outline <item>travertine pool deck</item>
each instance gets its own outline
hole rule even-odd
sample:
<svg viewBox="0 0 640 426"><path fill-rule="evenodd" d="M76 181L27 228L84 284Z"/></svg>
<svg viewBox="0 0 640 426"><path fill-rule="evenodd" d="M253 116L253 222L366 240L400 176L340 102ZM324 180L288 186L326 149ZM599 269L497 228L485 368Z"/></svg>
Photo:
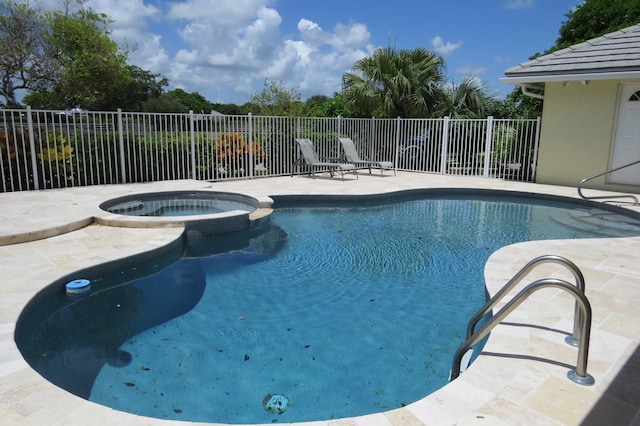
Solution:
<svg viewBox="0 0 640 426"><path fill-rule="evenodd" d="M631 238L544 241L522 243L500 249L491 256L485 267L486 286L491 295L500 289L519 269L536 256L550 254L563 256L577 264L586 278L586 294L592 304L593 316L588 373L595 377L594 386L581 386L566 379L567 372L575 366L578 351L564 343L564 337L572 331L574 300L560 290L546 289L537 292L494 329L481 355L466 373L440 390L403 408L361 417L314 422L317 426L368 425L615 425L640 424L640 237ZM33 371L23 359L14 342L14 327L23 307L42 288L74 271L105 262L159 249L181 237L182 227L164 225L151 228L109 226L97 224L108 221L110 215L97 207L108 199L138 192L196 189L234 192L252 195L267 205L271 194L372 194L416 188L491 188L577 197L575 188L518 183L478 178L456 177L411 173L384 176L361 173L360 179L285 177L226 182L175 181L149 184L121 185L0 194L0 425L180 425L193 423L153 419L120 412L86 401L54 386ZM526 282L553 276L571 282L574 278L560 266L552 264L538 267Z"/></svg>

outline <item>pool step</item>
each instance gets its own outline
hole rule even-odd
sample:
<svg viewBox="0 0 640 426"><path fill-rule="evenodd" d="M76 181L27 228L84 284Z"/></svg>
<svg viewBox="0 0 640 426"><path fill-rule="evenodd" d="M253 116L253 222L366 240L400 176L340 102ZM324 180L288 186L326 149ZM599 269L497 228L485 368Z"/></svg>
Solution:
<svg viewBox="0 0 640 426"><path fill-rule="evenodd" d="M568 217L564 215L551 213L549 216L551 220L557 223L570 228L585 231L604 236L625 237L633 235L640 235L640 219L635 218L613 212L598 210L587 211L571 212Z"/></svg>

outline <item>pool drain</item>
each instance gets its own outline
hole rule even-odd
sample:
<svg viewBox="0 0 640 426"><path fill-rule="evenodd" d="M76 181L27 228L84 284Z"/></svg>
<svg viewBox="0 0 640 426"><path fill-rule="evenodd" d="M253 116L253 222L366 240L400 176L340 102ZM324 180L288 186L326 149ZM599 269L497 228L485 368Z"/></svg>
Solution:
<svg viewBox="0 0 640 426"><path fill-rule="evenodd" d="M288 399L285 395L279 394L267 394L263 400L263 405L266 410L272 412L276 414L281 414L291 405Z"/></svg>

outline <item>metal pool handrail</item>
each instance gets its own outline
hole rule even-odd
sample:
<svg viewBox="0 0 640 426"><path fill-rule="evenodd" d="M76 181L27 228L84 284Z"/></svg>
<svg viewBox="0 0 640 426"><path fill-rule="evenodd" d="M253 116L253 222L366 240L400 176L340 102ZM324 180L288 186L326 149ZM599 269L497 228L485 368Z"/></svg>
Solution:
<svg viewBox="0 0 640 426"><path fill-rule="evenodd" d="M616 195L600 196L592 196L586 197L582 192L582 188L585 183L591 180L637 164L640 164L640 159L631 163L618 167L614 168L598 174L582 179L577 188L578 194L582 199L591 200L598 200L615 199L628 198L634 201L632 202L627 202L627 204L631 204L635 206L640 205L640 201L636 196L629 194Z"/></svg>
<svg viewBox="0 0 640 426"><path fill-rule="evenodd" d="M533 259L529 262L490 299L484 306L479 309L469 321L467 327L466 340L473 334L477 324L498 302L502 300L507 293L523 280L526 275L537 266L544 263L556 263L566 267L572 274L575 280L575 285L583 294L585 291L585 282L583 274L575 264L569 260L563 257L555 255L544 255ZM565 339L567 343L573 346L578 346L579 340L579 332L580 315L577 303L576 302L574 321L573 334Z"/></svg>
<svg viewBox="0 0 640 426"><path fill-rule="evenodd" d="M592 385L595 381L593 377L587 373L587 366L592 313L590 304L584 293L574 286L560 279L546 278L534 282L528 285L513 298L479 330L467 339L456 351L452 365L450 381L456 379L460 374L462 358L466 352L481 341L487 334L528 297L534 292L543 288L551 287L564 290L574 297L579 307L581 320L577 361L575 369L568 372L567 377L576 383L583 385Z"/></svg>

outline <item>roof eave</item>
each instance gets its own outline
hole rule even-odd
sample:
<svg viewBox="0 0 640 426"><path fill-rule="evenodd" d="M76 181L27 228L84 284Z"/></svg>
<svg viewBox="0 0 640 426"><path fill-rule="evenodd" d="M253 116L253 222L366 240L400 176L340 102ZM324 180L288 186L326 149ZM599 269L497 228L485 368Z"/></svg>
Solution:
<svg viewBox="0 0 640 426"><path fill-rule="evenodd" d="M499 79L502 83L516 85L542 85L548 82L590 81L601 80L640 79L640 70L633 70L635 71L613 72L587 73L559 74L543 74L533 75L507 76Z"/></svg>

